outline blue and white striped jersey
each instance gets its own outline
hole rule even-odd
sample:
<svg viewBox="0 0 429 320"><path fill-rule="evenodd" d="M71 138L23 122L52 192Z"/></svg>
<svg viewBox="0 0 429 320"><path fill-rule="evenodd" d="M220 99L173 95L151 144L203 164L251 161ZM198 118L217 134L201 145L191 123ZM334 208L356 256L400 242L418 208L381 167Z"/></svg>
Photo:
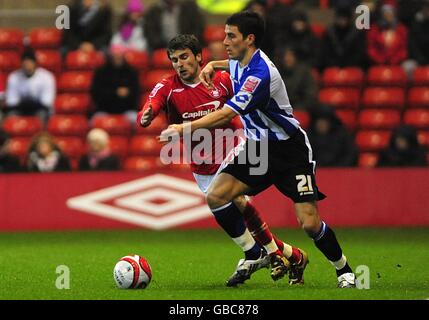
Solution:
<svg viewBox="0 0 429 320"><path fill-rule="evenodd" d="M229 107L239 114L244 126L247 138L254 140L259 140L267 135L269 140L286 140L297 131L299 127L299 123L293 116L293 110L288 97L285 85L277 69L264 52L257 50L248 65L243 68L240 68L238 60L229 60L229 67L234 89L234 96L226 102L226 106Z"/></svg>

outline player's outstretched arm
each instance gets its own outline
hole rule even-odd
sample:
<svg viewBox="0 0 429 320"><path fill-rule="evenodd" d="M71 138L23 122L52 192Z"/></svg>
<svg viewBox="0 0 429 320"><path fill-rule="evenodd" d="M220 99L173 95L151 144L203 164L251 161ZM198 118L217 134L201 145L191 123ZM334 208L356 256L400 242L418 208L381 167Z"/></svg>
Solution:
<svg viewBox="0 0 429 320"><path fill-rule="evenodd" d="M228 60L221 60L217 61L212 61L207 64L202 70L199 76L200 80L206 88L211 89L213 88L213 85L212 80L214 76L216 70L220 70L227 71L229 68L229 64Z"/></svg>
<svg viewBox="0 0 429 320"><path fill-rule="evenodd" d="M223 127L231 121L238 114L230 108L225 106L221 109L207 115L197 120L191 122L187 122L182 124L175 124L171 125L165 130L161 134L159 138L160 141L167 141L169 136L176 134L183 135L184 128L190 126L190 131L192 132L198 129L206 128L207 129L212 129L216 128Z"/></svg>

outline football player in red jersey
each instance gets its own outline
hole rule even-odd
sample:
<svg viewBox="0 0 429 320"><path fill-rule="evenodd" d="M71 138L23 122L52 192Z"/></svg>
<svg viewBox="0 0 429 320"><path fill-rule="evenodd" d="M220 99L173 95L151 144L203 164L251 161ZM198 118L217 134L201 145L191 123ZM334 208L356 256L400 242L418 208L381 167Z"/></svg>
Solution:
<svg viewBox="0 0 429 320"><path fill-rule="evenodd" d="M225 72L216 73L213 82L213 87L209 90L199 80L202 62L202 49L196 37L192 35L178 35L169 42L167 50L168 55L176 74L161 81L154 87L147 101L138 115L137 120L138 124L147 128L162 109L167 113L169 123L181 123L198 119L209 113L221 108L225 102L233 96L233 90L230 75ZM249 279L252 273L263 267L268 267L271 261L270 256L279 255L286 257L288 262L293 263L299 262L304 258L307 264L308 258L306 253L300 249L285 243L272 235L266 223L261 219L259 214L246 197L242 196L227 204L231 208L221 214L214 213L215 218L218 223L244 252L245 258L240 260L234 273L227 281L227 286L235 286ZM213 151L206 163L191 161L191 169L198 185L202 192L206 193L211 182L222 166L217 159ZM290 270L286 268L279 268L271 263L271 276L275 281L281 278ZM289 274L289 284L303 284L303 273L298 276ZM212 151L219 145L225 148L225 140L212 142ZM237 125L228 125L229 129L237 129ZM212 137L216 136L212 130Z"/></svg>

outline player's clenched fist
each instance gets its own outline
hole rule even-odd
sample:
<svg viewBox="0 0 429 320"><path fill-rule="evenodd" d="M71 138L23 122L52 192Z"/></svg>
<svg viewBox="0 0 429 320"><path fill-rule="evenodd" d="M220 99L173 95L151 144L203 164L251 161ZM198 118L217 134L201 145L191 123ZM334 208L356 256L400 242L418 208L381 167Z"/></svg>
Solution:
<svg viewBox="0 0 429 320"><path fill-rule="evenodd" d="M143 114L143 115L141 119L141 125L142 127L146 127L150 125L152 120L153 120L153 116L152 105L150 104L148 108Z"/></svg>

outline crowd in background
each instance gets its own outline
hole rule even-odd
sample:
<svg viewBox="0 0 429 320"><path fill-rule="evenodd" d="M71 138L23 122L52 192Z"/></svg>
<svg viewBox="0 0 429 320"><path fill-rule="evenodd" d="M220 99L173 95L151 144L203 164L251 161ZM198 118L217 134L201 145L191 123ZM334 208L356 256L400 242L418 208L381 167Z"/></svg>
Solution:
<svg viewBox="0 0 429 320"><path fill-rule="evenodd" d="M361 1L330 1L335 14L332 24L327 25L324 34L319 36L313 31L307 11L299 5L299 1L253 0L246 3L245 9L256 11L265 17L267 30L262 48L276 64L285 82L291 103L295 110L304 110L310 114L308 133L319 166L353 166L357 164L358 151L352 132L340 121L332 107L320 103L318 99L318 84L314 76L315 71L322 72L325 68L357 66L365 70L374 65L399 65L409 77L418 65L429 65L429 1L376 1L371 12L371 28L367 30L358 30L355 25L355 8ZM88 115L91 121L106 114L124 114L134 126L141 95L138 70L126 62L125 55L130 50L152 53L157 49L165 48L169 39L180 33L193 33L209 50L211 59L220 59L225 57L221 40L206 43L204 35L206 24L205 14L195 1L161 0L147 8L141 0L129 0L117 28L113 28L113 12L107 0L76 0L70 4L70 29L64 31L60 50L63 57L75 50L87 52L101 52L107 57L104 64L95 69L90 91L93 106ZM54 74L39 66L34 51L27 47L21 55L21 68L12 72L6 77L0 73L0 103L1 117L34 115L39 117L45 125L54 111L54 102L57 88ZM37 172L67 171L72 169L69 161L49 133L43 132L33 138L24 164L9 154L7 147L9 138L3 129L0 133L0 172L32 171ZM426 152L418 142L416 128L402 125L393 132L388 148L380 153L378 166L426 166ZM101 129L92 129L87 136L88 152L79 160L78 169L83 170L118 170L121 166L119 160L108 148L109 135Z"/></svg>

